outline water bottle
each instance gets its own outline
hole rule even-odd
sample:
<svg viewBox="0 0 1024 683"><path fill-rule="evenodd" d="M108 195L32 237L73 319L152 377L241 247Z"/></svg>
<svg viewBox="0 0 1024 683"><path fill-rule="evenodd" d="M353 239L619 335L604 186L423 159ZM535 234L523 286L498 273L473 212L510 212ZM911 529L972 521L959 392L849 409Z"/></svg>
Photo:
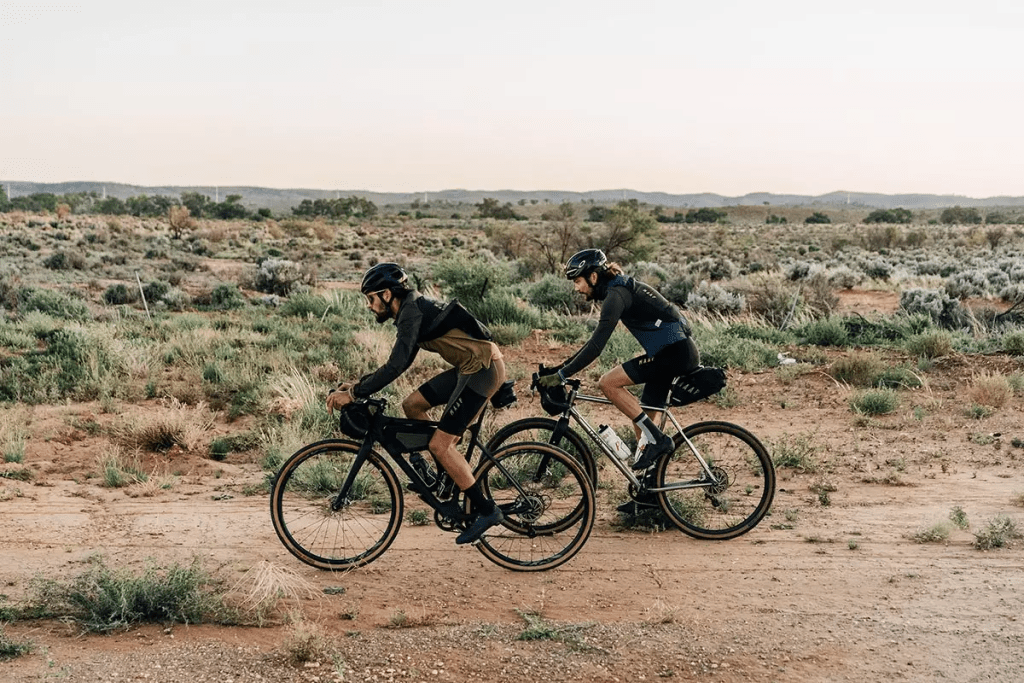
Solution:
<svg viewBox="0 0 1024 683"><path fill-rule="evenodd" d="M601 425L597 433L601 438L610 448L618 459L624 462L628 461L630 457L630 453L628 448L614 430L607 425Z"/></svg>
<svg viewBox="0 0 1024 683"><path fill-rule="evenodd" d="M639 460L640 457L644 449L649 442L648 441L645 433L641 431L639 437L634 455L634 461Z"/></svg>

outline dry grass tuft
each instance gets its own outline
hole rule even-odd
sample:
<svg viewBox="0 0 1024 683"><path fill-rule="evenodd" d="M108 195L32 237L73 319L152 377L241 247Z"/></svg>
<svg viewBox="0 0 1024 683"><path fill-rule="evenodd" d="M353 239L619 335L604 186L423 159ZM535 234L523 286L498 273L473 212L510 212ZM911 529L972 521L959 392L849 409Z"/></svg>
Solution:
<svg viewBox="0 0 1024 683"><path fill-rule="evenodd" d="M1013 396L1013 389L1008 379L1000 373L983 372L974 377L969 391L969 395L973 402L979 405L997 408L1005 406Z"/></svg>
<svg viewBox="0 0 1024 683"><path fill-rule="evenodd" d="M300 606L303 599L315 597L318 593L312 584L292 570L266 561L261 561L245 573L228 592L229 600L240 612L244 621L262 626L279 614L279 610L282 602L294 603L296 609Z"/></svg>
<svg viewBox="0 0 1024 683"><path fill-rule="evenodd" d="M184 405L174 397L163 401L164 409L152 414L127 420L113 427L111 431L114 439L121 445L127 448L161 452L168 450L176 445L186 451L196 451L205 441L206 432L213 426L213 417L208 413L206 404L202 401L193 406Z"/></svg>

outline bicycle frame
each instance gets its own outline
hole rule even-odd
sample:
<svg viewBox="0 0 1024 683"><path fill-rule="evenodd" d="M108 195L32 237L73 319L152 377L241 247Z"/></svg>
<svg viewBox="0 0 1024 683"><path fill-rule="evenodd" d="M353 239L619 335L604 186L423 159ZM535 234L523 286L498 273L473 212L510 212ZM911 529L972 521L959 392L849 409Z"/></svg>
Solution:
<svg viewBox="0 0 1024 683"><path fill-rule="evenodd" d="M663 430L667 421L670 421L700 465L706 479L690 482L679 482L663 487L647 487L625 463L619 459L575 406L575 400L605 405L614 405L608 398L578 393L582 382L577 379L568 379L565 384L569 390L568 409L562 413L558 429L562 428L563 420L566 427L570 418L575 420L587 435L601 450L628 481L635 486L654 493L661 492L704 487L720 484L710 467L692 442L686 435L683 427L667 407L650 406L641 404L641 408L646 411L660 413L659 428Z"/></svg>
<svg viewBox="0 0 1024 683"><path fill-rule="evenodd" d="M331 509L336 512L344 506L361 468L375 445L379 444L395 463L411 480L420 484L424 493L418 494L432 509L456 521L467 521L473 518L472 514L459 509L456 500L442 501L430 490L405 456L408 453L425 450L431 437L438 426L438 422L389 417L385 414L386 402L380 399L367 399L367 403L377 409L372 415L369 428L345 480L331 503ZM465 455L467 462L471 460L474 450L479 448L482 459L489 460L509 481L521 496L526 497L527 493L500 461L496 460L479 438L485 412L486 405L476 420L468 428L469 435ZM543 469L534 475L539 478L544 474Z"/></svg>

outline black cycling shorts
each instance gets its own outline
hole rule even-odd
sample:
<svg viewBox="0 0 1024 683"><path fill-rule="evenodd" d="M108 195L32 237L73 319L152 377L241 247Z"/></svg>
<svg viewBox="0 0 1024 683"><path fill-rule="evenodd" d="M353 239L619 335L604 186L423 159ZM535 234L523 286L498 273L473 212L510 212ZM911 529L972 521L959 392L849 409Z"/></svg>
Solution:
<svg viewBox="0 0 1024 683"><path fill-rule="evenodd" d="M654 407L663 407L667 405L672 380L696 368L700 362L699 353L691 337L669 345L656 353L653 357L647 355L639 356L623 363L622 367L628 377L636 384L645 384L640 400L642 404Z"/></svg>
<svg viewBox="0 0 1024 683"><path fill-rule="evenodd" d="M431 407L448 404L438 423L438 429L448 434L457 435L463 434L491 396L497 391L504 379L504 365L502 360L494 360L489 368L485 368L471 375L462 375L454 367L441 373L420 386L418 390Z"/></svg>

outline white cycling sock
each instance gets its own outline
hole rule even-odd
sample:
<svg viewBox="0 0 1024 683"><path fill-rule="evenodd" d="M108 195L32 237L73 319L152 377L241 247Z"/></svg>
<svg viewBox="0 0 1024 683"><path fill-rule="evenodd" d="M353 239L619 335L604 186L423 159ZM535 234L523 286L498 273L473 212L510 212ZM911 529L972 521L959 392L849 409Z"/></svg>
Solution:
<svg viewBox="0 0 1024 683"><path fill-rule="evenodd" d="M644 411L638 417L633 420L634 424L640 428L649 443L656 443L661 436L661 432L653 423Z"/></svg>

